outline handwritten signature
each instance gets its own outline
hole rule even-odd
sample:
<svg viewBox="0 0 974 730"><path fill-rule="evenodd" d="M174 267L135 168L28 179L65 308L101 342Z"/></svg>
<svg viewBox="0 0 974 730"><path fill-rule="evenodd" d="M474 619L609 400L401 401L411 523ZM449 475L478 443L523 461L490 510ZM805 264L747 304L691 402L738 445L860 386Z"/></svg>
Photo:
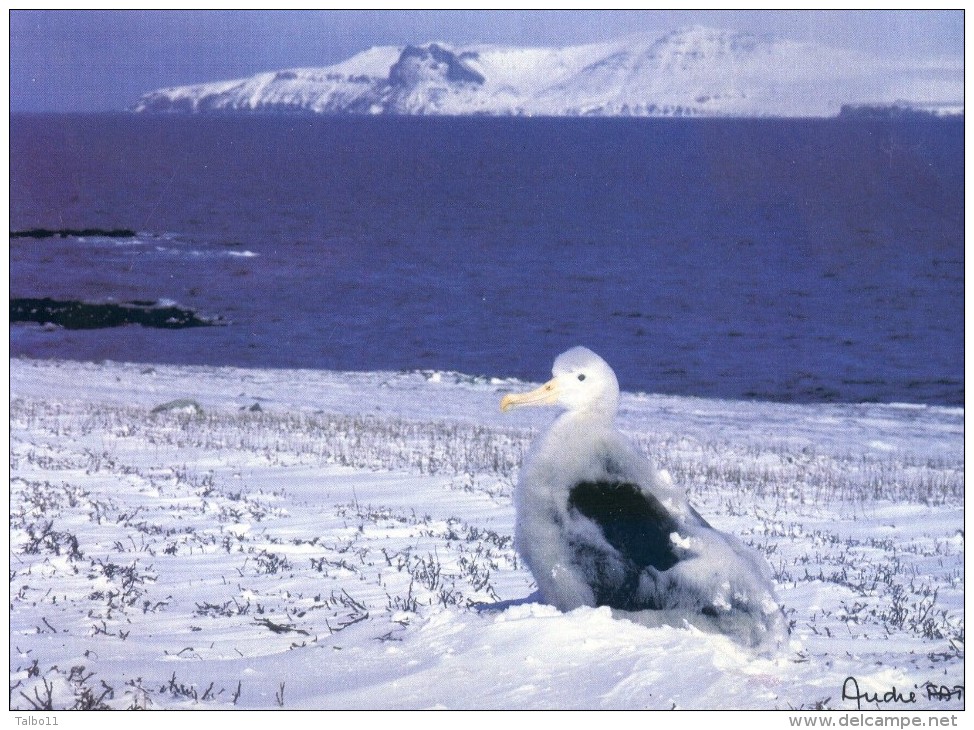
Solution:
<svg viewBox="0 0 974 730"><path fill-rule="evenodd" d="M895 686L884 692L875 692L861 691L856 677L849 676L845 679L842 689L842 700L855 700L857 704L857 709L862 709L863 702L870 704L915 704L918 700L925 693L927 700L948 701L952 699L963 699L964 693L964 685L940 685L930 681L922 685L913 685L914 691L898 690Z"/></svg>

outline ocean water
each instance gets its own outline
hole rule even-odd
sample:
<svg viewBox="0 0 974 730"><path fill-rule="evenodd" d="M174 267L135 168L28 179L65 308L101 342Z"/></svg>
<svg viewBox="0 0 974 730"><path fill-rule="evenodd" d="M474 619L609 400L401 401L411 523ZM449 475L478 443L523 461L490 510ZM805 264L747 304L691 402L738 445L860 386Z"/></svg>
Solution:
<svg viewBox="0 0 974 730"><path fill-rule="evenodd" d="M780 401L963 403L964 243L963 120L723 120L326 118L306 116L144 116L118 115L13 115L10 127L10 229L132 229L135 237L78 236L10 239L10 296L98 302L159 301L223 320L224 326L178 329L133 326L78 331L14 323L10 335L12 356L347 370L449 370L478 375L544 380L557 353L583 343L610 361L624 390Z"/></svg>

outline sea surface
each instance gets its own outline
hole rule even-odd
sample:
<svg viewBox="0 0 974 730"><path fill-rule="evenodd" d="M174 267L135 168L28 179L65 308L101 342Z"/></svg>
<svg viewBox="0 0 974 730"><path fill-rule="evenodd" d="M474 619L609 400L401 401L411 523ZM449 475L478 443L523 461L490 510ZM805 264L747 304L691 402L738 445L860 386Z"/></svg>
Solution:
<svg viewBox="0 0 974 730"><path fill-rule="evenodd" d="M625 391L798 402L900 402L963 405L964 213L963 119L797 120L327 118L310 116L153 116L107 115L12 115L10 126L10 229L73 229L73 235L10 239L10 297L105 303L134 301L189 309L221 326L168 329L139 325L83 330L14 322L10 334L11 356L342 370L447 370L476 375L546 380L555 355L578 343L597 351L613 366ZM135 236L82 235L82 229L131 229Z"/></svg>

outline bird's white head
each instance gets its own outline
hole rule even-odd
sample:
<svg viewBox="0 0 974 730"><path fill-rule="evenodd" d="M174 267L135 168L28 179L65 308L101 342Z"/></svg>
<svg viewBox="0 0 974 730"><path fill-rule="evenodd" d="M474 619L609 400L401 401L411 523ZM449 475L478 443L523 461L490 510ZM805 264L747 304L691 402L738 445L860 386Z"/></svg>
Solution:
<svg viewBox="0 0 974 730"><path fill-rule="evenodd" d="M616 411L619 394L618 382L613 371L603 359L587 348L577 346L557 357L552 368L553 378L538 389L526 393L506 395L501 402L501 410L506 411L516 406L557 404L570 411L600 413L613 417Z"/></svg>

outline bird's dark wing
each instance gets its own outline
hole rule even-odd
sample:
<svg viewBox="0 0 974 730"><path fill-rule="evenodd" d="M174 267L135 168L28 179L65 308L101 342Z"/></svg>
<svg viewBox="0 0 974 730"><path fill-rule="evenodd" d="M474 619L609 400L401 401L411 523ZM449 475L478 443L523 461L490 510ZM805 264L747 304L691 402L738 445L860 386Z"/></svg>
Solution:
<svg viewBox="0 0 974 730"><path fill-rule="evenodd" d="M606 541L639 570L649 566L661 571L671 568L679 559L673 550L669 535L678 530L678 523L660 502L654 497L645 493L635 484L619 481L586 481L576 484L569 492L568 508L595 522L601 529Z"/></svg>

